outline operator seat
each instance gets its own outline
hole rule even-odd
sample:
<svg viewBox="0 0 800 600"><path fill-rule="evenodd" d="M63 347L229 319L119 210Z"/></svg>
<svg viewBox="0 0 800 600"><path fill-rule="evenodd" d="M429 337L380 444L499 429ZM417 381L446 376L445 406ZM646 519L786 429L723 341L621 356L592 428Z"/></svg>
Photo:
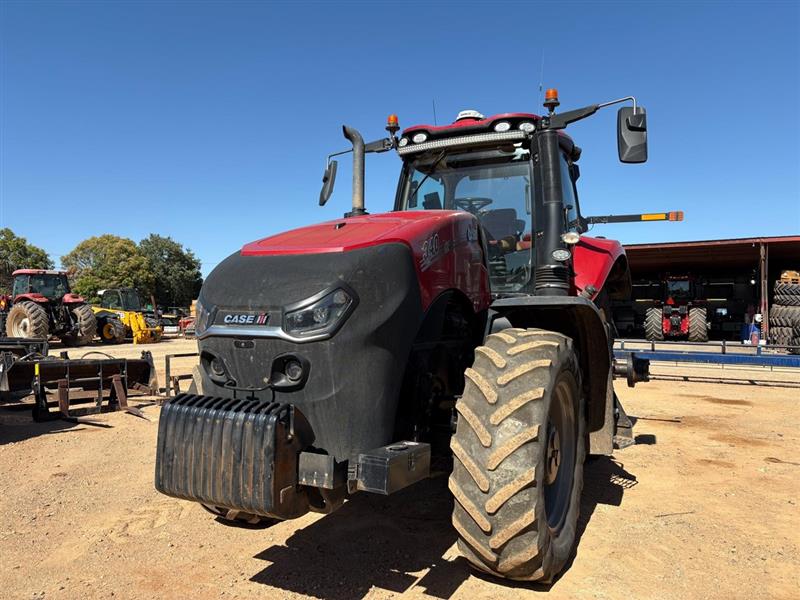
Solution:
<svg viewBox="0 0 800 600"><path fill-rule="evenodd" d="M487 211L481 215L480 220L481 224L495 240L499 240L510 237L518 241L520 233L525 226L525 222L517 218L517 211L513 208L501 208Z"/></svg>
<svg viewBox="0 0 800 600"><path fill-rule="evenodd" d="M424 195L423 206L424 210L442 210L442 205L441 200L438 192L433 192Z"/></svg>

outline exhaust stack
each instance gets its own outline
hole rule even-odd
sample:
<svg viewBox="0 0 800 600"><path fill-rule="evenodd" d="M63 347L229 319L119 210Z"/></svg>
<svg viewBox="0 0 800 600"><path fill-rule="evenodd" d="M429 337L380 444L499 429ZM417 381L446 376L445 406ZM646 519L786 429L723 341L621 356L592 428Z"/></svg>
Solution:
<svg viewBox="0 0 800 600"><path fill-rule="evenodd" d="M345 125L343 128L344 137L352 143L353 147L353 176L352 199L352 211L344 216L358 216L367 214L364 205L364 188L365 166L365 146L363 138L358 131Z"/></svg>

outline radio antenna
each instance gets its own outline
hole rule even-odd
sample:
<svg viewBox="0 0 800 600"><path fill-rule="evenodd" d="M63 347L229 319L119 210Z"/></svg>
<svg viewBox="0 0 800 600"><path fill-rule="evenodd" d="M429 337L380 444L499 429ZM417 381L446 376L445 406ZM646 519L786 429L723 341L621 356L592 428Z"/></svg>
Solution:
<svg viewBox="0 0 800 600"><path fill-rule="evenodd" d="M436 109L435 103L435 99L432 99L433 117L434 122L434 126L438 125L437 124Z"/></svg>
<svg viewBox="0 0 800 600"><path fill-rule="evenodd" d="M545 50L543 46L542 50L541 65L540 73L539 92L540 97L539 98L539 104L543 103L543 77L544 73L545 55Z"/></svg>

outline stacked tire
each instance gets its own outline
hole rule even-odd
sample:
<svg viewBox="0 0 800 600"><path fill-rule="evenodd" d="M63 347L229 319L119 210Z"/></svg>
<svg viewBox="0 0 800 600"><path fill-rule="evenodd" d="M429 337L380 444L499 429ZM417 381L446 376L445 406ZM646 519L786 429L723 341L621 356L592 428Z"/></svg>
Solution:
<svg viewBox="0 0 800 600"><path fill-rule="evenodd" d="M774 289L775 293L773 303L770 310L769 322L770 328L770 343L782 346L800 346L800 283L792 283L777 281ZM793 353L800 353L800 349L793 349Z"/></svg>

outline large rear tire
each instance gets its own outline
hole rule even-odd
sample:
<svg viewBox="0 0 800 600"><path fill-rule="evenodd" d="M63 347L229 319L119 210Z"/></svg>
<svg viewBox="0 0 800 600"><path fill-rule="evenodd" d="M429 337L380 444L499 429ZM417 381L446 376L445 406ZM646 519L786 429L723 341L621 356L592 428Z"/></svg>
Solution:
<svg viewBox="0 0 800 600"><path fill-rule="evenodd" d="M13 305L8 314L6 322L6 332L9 337L34 338L48 339L49 334L49 322L47 313L43 307L36 303L31 301L23 301Z"/></svg>
<svg viewBox="0 0 800 600"><path fill-rule="evenodd" d="M560 572L568 560L575 542L586 450L584 408L580 371L572 340L560 334L544 330L512 328L490 335L484 345L476 348L474 365L465 372L466 384L464 393L455 406L459 414L457 430L450 442L455 464L448 485L455 498L453 524L457 532L459 550L475 568L496 576L517 580L549 582Z"/></svg>
<svg viewBox="0 0 800 600"><path fill-rule="evenodd" d="M663 341L664 337L663 330L663 320L662 315L663 311L657 307L651 307L646 309L645 328L645 335L647 340L654 341Z"/></svg>
<svg viewBox="0 0 800 600"><path fill-rule="evenodd" d="M707 342L709 338L708 331L707 311L706 308L692 307L689 311L688 340L692 342Z"/></svg>
<svg viewBox="0 0 800 600"><path fill-rule="evenodd" d="M71 309L73 317L76 321L78 327L78 331L77 335L65 335L61 337L63 343L72 346L80 346L91 345L97 333L97 320L95 314L87 304L80 304Z"/></svg>

